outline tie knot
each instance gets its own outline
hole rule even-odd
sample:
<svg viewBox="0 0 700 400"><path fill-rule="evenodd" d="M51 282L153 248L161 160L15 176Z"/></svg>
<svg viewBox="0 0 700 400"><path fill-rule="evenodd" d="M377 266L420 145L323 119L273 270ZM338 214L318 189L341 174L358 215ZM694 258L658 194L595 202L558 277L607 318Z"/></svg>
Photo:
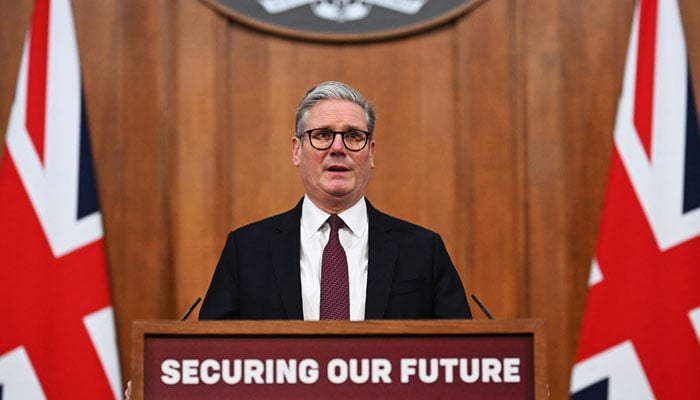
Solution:
<svg viewBox="0 0 700 400"><path fill-rule="evenodd" d="M329 224L331 228L331 232L337 232L339 228L343 227L345 225L342 219L336 214L332 214L328 219Z"/></svg>

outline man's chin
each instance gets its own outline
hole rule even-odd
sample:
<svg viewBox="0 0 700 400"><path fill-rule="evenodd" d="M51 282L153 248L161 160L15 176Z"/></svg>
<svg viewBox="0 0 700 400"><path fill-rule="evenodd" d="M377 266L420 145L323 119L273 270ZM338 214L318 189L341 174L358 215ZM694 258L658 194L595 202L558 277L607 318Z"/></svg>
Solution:
<svg viewBox="0 0 700 400"><path fill-rule="evenodd" d="M331 196L341 198L350 195L353 191L353 186L348 182L344 180L335 180L321 186L322 190L327 194Z"/></svg>
<svg viewBox="0 0 700 400"><path fill-rule="evenodd" d="M348 198L352 195L352 193L346 190L336 190L334 191L327 191L326 193L329 197L331 199L339 201L342 201Z"/></svg>
<svg viewBox="0 0 700 400"><path fill-rule="evenodd" d="M356 194L355 192L346 188L341 189L337 188L334 190L325 190L326 197L328 201L337 205L340 204L346 204L355 200Z"/></svg>

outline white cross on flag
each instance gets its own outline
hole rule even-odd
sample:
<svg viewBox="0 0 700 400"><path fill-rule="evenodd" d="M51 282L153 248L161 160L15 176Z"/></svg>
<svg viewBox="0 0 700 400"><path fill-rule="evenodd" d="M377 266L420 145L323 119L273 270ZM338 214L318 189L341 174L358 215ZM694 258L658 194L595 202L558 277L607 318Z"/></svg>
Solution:
<svg viewBox="0 0 700 400"><path fill-rule="evenodd" d="M94 178L87 120L83 101L79 59L71 9L69 0L37 0L25 43L6 135L6 144L0 167L0 292L2 299L0 338L0 399L96 399L121 398L121 383L103 240L103 231Z"/></svg>
<svg viewBox="0 0 700 400"><path fill-rule="evenodd" d="M572 371L570 391L572 400L593 400L700 399L700 134L680 12L676 0L640 0L635 10L614 134L614 149L598 244L589 279L589 290L576 363Z"/></svg>

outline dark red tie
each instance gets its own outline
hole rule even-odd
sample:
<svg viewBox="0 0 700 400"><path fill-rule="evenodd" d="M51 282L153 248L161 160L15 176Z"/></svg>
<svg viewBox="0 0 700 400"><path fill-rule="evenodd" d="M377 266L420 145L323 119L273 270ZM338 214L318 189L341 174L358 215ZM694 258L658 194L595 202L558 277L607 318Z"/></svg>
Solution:
<svg viewBox="0 0 700 400"><path fill-rule="evenodd" d="M329 217L328 221L330 225L331 229L329 240L323 251L322 261L321 282L320 311L320 320L349 320L349 294L348 271L346 254L339 241L338 229L344 225L344 222L335 214Z"/></svg>

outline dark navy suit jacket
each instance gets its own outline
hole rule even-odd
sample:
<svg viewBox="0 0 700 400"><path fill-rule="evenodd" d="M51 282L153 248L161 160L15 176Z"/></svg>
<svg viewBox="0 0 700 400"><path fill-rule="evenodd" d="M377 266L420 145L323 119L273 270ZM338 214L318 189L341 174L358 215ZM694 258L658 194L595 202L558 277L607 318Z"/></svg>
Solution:
<svg viewBox="0 0 700 400"><path fill-rule="evenodd" d="M461 281L439 235L422 227L392 217L377 210L367 201L369 228L368 276L365 312L365 319L419 319L442 318L472 318ZM293 210L241 227L229 234L200 311L199 319L303 319L300 273L300 230L301 200Z"/></svg>

